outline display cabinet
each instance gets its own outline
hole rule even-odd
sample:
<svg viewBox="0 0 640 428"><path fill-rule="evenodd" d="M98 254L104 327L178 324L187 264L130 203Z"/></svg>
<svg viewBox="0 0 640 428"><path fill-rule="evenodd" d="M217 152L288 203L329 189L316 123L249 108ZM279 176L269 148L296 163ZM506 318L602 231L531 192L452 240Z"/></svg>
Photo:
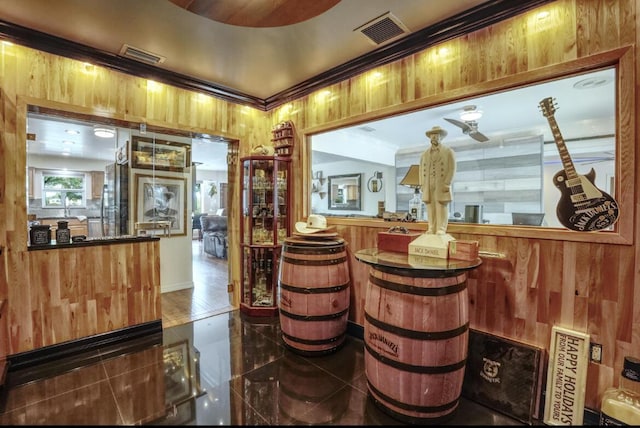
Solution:
<svg viewBox="0 0 640 428"><path fill-rule="evenodd" d="M241 228L242 266L241 297L240 310L252 316L274 316L278 313L277 290L277 270L282 244L289 235L290 228L289 213L289 197L290 157L274 156L252 156L241 159L243 169L242 186L242 215Z"/></svg>

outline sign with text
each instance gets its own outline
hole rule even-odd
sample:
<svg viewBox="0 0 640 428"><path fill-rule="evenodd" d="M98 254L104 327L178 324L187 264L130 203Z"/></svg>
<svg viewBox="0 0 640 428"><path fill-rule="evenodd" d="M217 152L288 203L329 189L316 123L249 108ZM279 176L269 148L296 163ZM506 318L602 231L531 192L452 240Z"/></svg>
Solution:
<svg viewBox="0 0 640 428"><path fill-rule="evenodd" d="M552 329L546 390L544 418L544 423L548 425L583 425L584 405L589 346L589 335L560 327L554 326Z"/></svg>

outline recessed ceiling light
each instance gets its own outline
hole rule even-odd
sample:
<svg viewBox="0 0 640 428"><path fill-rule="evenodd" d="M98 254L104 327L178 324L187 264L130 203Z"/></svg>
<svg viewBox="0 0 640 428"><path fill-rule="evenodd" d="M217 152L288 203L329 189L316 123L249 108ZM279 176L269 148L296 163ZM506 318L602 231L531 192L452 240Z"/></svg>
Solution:
<svg viewBox="0 0 640 428"><path fill-rule="evenodd" d="M97 126L95 127L94 128L94 135L101 138L110 138L114 137L115 133L115 130L111 128Z"/></svg>
<svg viewBox="0 0 640 428"><path fill-rule="evenodd" d="M65 140L64 139L63 144L68 145L73 145L74 143L74 142L69 140Z"/></svg>
<svg viewBox="0 0 640 428"><path fill-rule="evenodd" d="M77 130L69 129L65 129L65 132L68 134L73 135L77 135L81 133Z"/></svg>

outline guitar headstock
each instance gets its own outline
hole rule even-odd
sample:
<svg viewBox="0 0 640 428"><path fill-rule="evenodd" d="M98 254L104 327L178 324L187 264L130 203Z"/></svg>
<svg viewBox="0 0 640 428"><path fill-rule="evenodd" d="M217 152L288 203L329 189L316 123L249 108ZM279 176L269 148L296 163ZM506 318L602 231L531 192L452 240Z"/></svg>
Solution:
<svg viewBox="0 0 640 428"><path fill-rule="evenodd" d="M555 99L551 97L546 97L548 98L544 98L539 104L539 107L544 117L549 117L553 116L556 110L556 106Z"/></svg>

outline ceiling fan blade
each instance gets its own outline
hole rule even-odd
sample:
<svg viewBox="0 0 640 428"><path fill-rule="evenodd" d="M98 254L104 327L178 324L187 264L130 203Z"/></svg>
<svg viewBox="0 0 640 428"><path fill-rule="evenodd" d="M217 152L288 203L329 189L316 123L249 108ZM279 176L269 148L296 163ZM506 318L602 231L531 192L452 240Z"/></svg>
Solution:
<svg viewBox="0 0 640 428"><path fill-rule="evenodd" d="M469 133L469 136L476 140L476 141L483 142L489 141L489 138L485 136L485 135L477 131L473 131Z"/></svg>
<svg viewBox="0 0 640 428"><path fill-rule="evenodd" d="M473 131L473 130L466 122L457 120L455 119L447 118L443 119L459 127L463 130L464 133L467 133Z"/></svg>

